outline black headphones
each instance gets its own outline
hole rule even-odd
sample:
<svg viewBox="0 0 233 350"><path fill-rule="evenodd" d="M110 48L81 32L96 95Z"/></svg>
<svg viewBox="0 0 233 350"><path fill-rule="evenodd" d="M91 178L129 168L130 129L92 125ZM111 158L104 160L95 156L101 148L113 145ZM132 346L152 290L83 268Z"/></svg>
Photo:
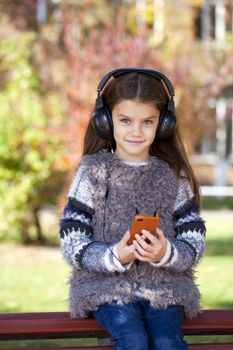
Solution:
<svg viewBox="0 0 233 350"><path fill-rule="evenodd" d="M165 139L169 137L174 132L176 125L175 107L173 98L175 94L174 89L169 79L163 74L161 72L150 69L142 68L120 68L111 71L104 76L100 82L97 88L97 93L95 110L92 116L91 122L94 129L97 134L100 138L105 139L112 142L114 140L113 133L113 127L111 111L104 105L102 98L100 94L106 84L111 77L117 78L122 75L127 73L136 72L144 74L151 76L160 81L163 81L169 93L170 97L168 104L164 107L159 116L159 121L156 133L156 138L160 139Z"/></svg>

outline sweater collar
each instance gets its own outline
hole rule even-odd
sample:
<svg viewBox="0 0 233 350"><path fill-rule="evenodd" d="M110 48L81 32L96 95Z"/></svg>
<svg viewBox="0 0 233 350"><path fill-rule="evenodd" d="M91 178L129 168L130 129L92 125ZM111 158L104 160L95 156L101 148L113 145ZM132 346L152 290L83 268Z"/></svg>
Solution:
<svg viewBox="0 0 233 350"><path fill-rule="evenodd" d="M150 156L148 161L142 162L131 162L133 163L123 161L115 152L113 154L112 152L105 149L100 151L106 154L106 160L111 162L113 166L114 165L117 165L115 166L119 167L132 170L135 169L143 170L147 170L151 168L153 164L157 164L159 162L158 161L157 157L153 156Z"/></svg>

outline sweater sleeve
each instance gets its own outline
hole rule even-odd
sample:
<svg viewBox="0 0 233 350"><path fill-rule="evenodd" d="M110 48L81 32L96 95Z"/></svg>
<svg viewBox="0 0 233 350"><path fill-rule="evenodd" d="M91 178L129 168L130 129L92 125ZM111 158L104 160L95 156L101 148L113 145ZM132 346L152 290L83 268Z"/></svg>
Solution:
<svg viewBox="0 0 233 350"><path fill-rule="evenodd" d="M179 185L173 213L174 228L175 232L174 239L167 239L167 250L165 255L161 261L156 263L152 262L151 264L156 267L165 267L180 272L194 267L203 255L205 250L205 233L206 231L204 222L200 215L195 199L195 197L186 178L182 177L179 182Z"/></svg>
<svg viewBox="0 0 233 350"><path fill-rule="evenodd" d="M123 265L118 259L116 248L116 243L97 241L93 239L92 217L95 212L93 202L93 195L94 187L91 182L88 170L84 162L81 162L79 167L74 177L68 193L68 198L60 222L60 232L61 250L63 257L68 264L79 269L85 269L90 272L110 273L115 272L123 272L131 266L131 263Z"/></svg>

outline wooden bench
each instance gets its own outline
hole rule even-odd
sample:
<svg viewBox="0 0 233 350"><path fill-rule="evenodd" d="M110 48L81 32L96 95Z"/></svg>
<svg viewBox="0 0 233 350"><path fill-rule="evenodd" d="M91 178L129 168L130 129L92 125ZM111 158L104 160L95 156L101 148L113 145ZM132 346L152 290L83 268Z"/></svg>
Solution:
<svg viewBox="0 0 233 350"><path fill-rule="evenodd" d="M108 333L98 325L94 319L70 319L68 312L48 312L44 313L4 313L0 314L0 341L9 340L49 339L78 338L99 338L99 345L94 346L56 347L49 347L48 350L59 350L95 350L99 349L108 350L112 349L113 345L101 345L101 339L109 337ZM192 320L185 320L183 326L184 335L233 335L233 310L205 310ZM190 345L190 350L233 350L233 338L232 343L204 344L196 344ZM42 349L37 347L36 349ZM26 350L30 348L24 348Z"/></svg>

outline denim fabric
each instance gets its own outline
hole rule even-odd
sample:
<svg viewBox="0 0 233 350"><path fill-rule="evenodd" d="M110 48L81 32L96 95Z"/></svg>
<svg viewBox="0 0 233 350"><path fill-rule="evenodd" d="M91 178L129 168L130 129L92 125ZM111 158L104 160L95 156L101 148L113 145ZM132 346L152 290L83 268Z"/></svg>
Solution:
<svg viewBox="0 0 233 350"><path fill-rule="evenodd" d="M184 313L183 306L170 306L166 309L154 309L147 300L141 299L140 300L126 304L119 304L114 301L110 303L102 304L93 314L97 322L111 334L111 340L115 343L114 350L188 350L188 344L183 340L182 329L182 324Z"/></svg>

